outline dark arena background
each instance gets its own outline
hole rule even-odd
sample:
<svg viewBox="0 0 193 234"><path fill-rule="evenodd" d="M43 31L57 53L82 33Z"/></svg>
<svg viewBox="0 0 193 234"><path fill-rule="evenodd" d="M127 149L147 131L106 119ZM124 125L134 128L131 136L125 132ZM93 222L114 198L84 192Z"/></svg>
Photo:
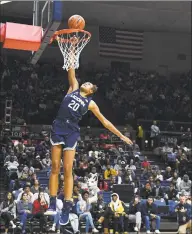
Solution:
<svg viewBox="0 0 193 234"><path fill-rule="evenodd" d="M186 1L114 1L91 2L59 1L0 1L0 75L1 81L0 96L0 165L0 229L2 233L22 234L39 233L103 233L107 234L112 233L177 233L182 234L191 233L192 169L192 46L192 1ZM51 153L50 130L63 98L66 94L69 86L66 72L61 68L69 60L68 51L71 41L63 39L50 43L55 31L68 28L68 18L76 14L81 15L86 21L85 31L76 33L79 39L77 46L83 49L78 59L79 67L76 71L76 77L80 85L88 80L99 87L93 98L106 118L114 124L122 133L133 141L133 145L127 145L117 137L103 127L94 115L88 112L80 122L80 137L78 141L73 170L74 179L73 198L74 205L70 215L70 222L62 227L58 222L62 209L64 196L63 190L65 186L62 159L59 180L59 186L56 212L52 214L47 211L50 204L49 185L49 178L51 170ZM68 47L62 54L58 46ZM87 204L87 208L82 210L80 208L83 204ZM68 31L61 36L71 36ZM91 34L90 42L85 38ZM87 41L85 48L80 46Z"/></svg>

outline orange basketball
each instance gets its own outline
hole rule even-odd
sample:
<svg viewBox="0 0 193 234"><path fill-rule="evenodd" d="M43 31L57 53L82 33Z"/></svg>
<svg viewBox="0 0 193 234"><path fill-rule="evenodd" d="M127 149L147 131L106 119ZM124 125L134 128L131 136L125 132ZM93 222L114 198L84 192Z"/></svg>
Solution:
<svg viewBox="0 0 193 234"><path fill-rule="evenodd" d="M85 21L83 17L79 15L74 15L70 17L68 21L68 27L74 29L84 29L85 25Z"/></svg>

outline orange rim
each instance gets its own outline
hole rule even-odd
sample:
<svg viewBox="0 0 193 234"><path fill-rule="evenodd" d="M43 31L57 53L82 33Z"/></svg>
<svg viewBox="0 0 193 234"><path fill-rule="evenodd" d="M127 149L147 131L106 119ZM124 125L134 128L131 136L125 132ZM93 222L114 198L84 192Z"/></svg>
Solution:
<svg viewBox="0 0 193 234"><path fill-rule="evenodd" d="M86 39L81 39L86 41L90 39L91 35L91 33L87 31L79 29L61 29L63 30L56 31L52 37L50 41L51 44L53 41L54 40L60 40L59 36L63 34L69 34L79 32L81 32L88 35L88 38ZM61 41L65 43L70 41L71 40L65 39L61 39Z"/></svg>

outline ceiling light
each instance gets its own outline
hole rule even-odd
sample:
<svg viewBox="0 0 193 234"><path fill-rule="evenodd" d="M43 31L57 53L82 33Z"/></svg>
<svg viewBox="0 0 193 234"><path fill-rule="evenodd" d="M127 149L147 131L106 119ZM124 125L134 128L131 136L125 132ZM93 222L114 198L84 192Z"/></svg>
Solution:
<svg viewBox="0 0 193 234"><path fill-rule="evenodd" d="M1 6L2 5L10 2L12 1L0 1Z"/></svg>

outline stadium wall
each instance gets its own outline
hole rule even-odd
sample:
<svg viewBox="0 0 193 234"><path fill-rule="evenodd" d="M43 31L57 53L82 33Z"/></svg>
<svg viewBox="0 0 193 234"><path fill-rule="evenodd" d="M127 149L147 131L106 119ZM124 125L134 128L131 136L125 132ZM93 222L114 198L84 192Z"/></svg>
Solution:
<svg viewBox="0 0 193 234"><path fill-rule="evenodd" d="M174 72L181 72L186 71L191 69L191 50L192 38L190 34L175 33L155 32L144 32L144 44L143 59L140 61L131 61L131 68L136 69L134 68L139 68L145 70L157 70L161 72ZM86 29L92 33L92 39L84 50L82 54L82 64L86 65L89 63L93 63L93 64L97 62L97 67L105 67L110 66L110 60L106 58L100 58L98 51L98 42L99 34L98 27L94 26L88 26Z"/></svg>
<svg viewBox="0 0 193 234"><path fill-rule="evenodd" d="M176 33L152 32L144 32L144 44L143 59L139 61L130 61L130 65L131 69L150 70L155 70L161 73L166 74L172 72L185 72L191 69L192 62L191 58L192 44L192 38L190 34ZM111 60L107 58L101 58L99 55L99 41L98 43L99 33L98 26L89 26L85 29L92 33L92 38L88 45L86 46L81 55L81 64L85 66L90 68L95 65L98 67L103 67L105 68L110 66ZM62 65L63 61L62 55L59 49L52 46L48 46L41 57L40 62L55 62ZM14 55L25 58L25 59L29 59L31 52L20 51L12 50L6 50L5 54L10 55ZM115 61L115 59L111 59Z"/></svg>

